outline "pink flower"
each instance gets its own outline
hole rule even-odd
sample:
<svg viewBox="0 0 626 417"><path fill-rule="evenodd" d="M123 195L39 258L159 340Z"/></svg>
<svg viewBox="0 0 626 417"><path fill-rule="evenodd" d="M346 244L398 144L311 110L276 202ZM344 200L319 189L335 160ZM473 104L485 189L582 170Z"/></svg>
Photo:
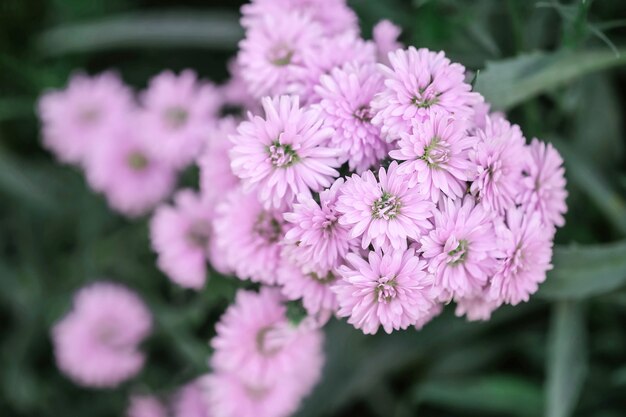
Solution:
<svg viewBox="0 0 626 417"><path fill-rule="evenodd" d="M166 409L162 402L156 397L151 395L133 395L130 400L130 404L126 412L126 417L169 417Z"/></svg>
<svg viewBox="0 0 626 417"><path fill-rule="evenodd" d="M386 333L390 333L394 330L404 329L419 322L425 317L432 315L433 301L429 288L432 284L432 278L426 271L426 263L418 258L412 249L384 253L379 251L369 253L368 260L363 259L360 255L353 253L347 255L347 265L341 266L338 271L342 278L332 289L336 293L339 304L338 317L349 317L348 323L368 334L375 334L381 324Z"/></svg>
<svg viewBox="0 0 626 417"><path fill-rule="evenodd" d="M239 183L239 179L233 173L230 165L229 152L232 148L232 144L228 138L232 134L236 133L236 121L232 118L228 117L220 120L216 126L212 128L208 136L203 152L198 159L198 165L200 169L200 188L204 199L213 206L217 204L228 192L236 188Z"/></svg>
<svg viewBox="0 0 626 417"><path fill-rule="evenodd" d="M85 163L85 170L88 182L93 189L104 194L111 208L129 217L136 217L145 214L171 193L175 182L175 173L171 167L155 156L143 141L139 140L133 130L127 127L108 140L100 141L89 155Z"/></svg>
<svg viewBox="0 0 626 417"><path fill-rule="evenodd" d="M388 152L392 158L403 161L398 169L398 173L409 177L408 183L409 187L417 187L420 193L435 202L439 201L441 193L452 199L461 197L465 194L467 187L465 182L474 178L476 171L476 167L468 158L469 151L476 144L476 139L468 135L466 122L451 119L447 114L436 113L430 118L421 123L414 121L412 133L401 133L401 138L397 143L397 149Z"/></svg>
<svg viewBox="0 0 626 417"><path fill-rule="evenodd" d="M527 148L530 156L524 170L525 177L522 183L522 190L517 202L529 213L536 211L540 212L544 225L562 227L565 221L563 215L567 212L566 199L568 194L565 188L566 182L562 159L557 150L551 145L540 141L535 138Z"/></svg>
<svg viewBox="0 0 626 417"><path fill-rule="evenodd" d="M242 122L238 129L238 134L231 136L234 146L230 153L232 170L242 181L246 190L255 189L266 207L279 208L291 203L299 193L310 195L311 191L317 192L331 185L333 177L338 177L337 150L323 146L334 132L332 128L323 126L323 120L315 110L300 108L298 97L281 96L273 99L267 97L262 100L266 117L251 116L249 121Z"/></svg>
<svg viewBox="0 0 626 417"><path fill-rule="evenodd" d="M247 30L246 37L239 43L240 49L237 60L241 68L241 74L248 86L248 90L254 97L273 96L288 93L288 86L296 80L295 70L303 63L303 54L308 50L316 47L322 37L323 31L322 27L307 15L300 12L279 8L273 8L271 13L261 13L253 19Z"/></svg>
<svg viewBox="0 0 626 417"><path fill-rule="evenodd" d="M198 379L187 384L177 392L172 403L173 417L211 417L214 415L209 412L208 403L206 395L203 391L202 383L203 379Z"/></svg>
<svg viewBox="0 0 626 417"><path fill-rule="evenodd" d="M215 350L211 360L211 365L216 371L232 373L247 384L266 387L276 384L290 384L299 385L298 392L308 392L319 378L321 372L323 335L319 330L300 330L289 323L281 294L277 289L262 287L259 293L241 290L236 295L235 303L228 308L216 326L217 336L210 343Z"/></svg>
<svg viewBox="0 0 626 417"><path fill-rule="evenodd" d="M499 300L491 298L488 293L488 291L469 297L463 297L455 299L456 303L456 308L455 313L458 318L465 315L468 321L486 321L490 319L493 312L503 304Z"/></svg>
<svg viewBox="0 0 626 417"><path fill-rule="evenodd" d="M373 37L377 50L378 61L386 65L390 65L388 54L397 50L403 47L402 43L398 42L398 39L402 31L401 28L395 25L388 20L381 20L373 27Z"/></svg>
<svg viewBox="0 0 626 417"><path fill-rule="evenodd" d="M212 126L216 121L222 101L216 88L212 84L199 82L195 73L191 70L186 70L177 75L168 70L151 79L148 89L141 95L143 107L140 117L141 122L142 135L157 155L176 168L182 168L190 164L201 150L206 136Z"/></svg>
<svg viewBox="0 0 626 417"><path fill-rule="evenodd" d="M371 171L367 171L361 176L354 174L345 183L338 198L336 209L341 215L338 223L348 227L350 231L350 238L361 237L362 249L367 248L371 243L375 249L407 249L407 237L418 241L421 235L432 226L429 220L432 216L434 204L425 200L416 190L409 188L407 178L398 174L398 164L394 161L387 170L381 168L378 175L378 181Z"/></svg>
<svg viewBox="0 0 626 417"><path fill-rule="evenodd" d="M323 191L319 194L319 204L309 195L298 195L298 202L293 205L292 212L285 213L284 217L291 225L284 237L285 248L283 254L293 262L302 267L306 273L315 272L323 276L330 270L339 266L352 246L349 239L347 227L338 223L339 214L336 209L338 194L344 182L341 177L333 184L331 188Z"/></svg>
<svg viewBox="0 0 626 417"><path fill-rule="evenodd" d="M520 190L524 160L526 155L525 140L519 126L510 124L507 120L499 116L487 117L485 127L476 132L478 139L476 146L469 154L471 160L477 167L477 174L472 183L470 190L480 203L485 205L489 209L502 214L515 204L515 199Z"/></svg>
<svg viewBox="0 0 626 417"><path fill-rule="evenodd" d="M284 223L282 213L272 210L267 210L263 208L254 194L246 194L238 189L226 196L225 201L218 205L214 226L215 239L217 240L217 249L222 254L227 265L233 270L240 279L250 279L255 282L260 282L272 285L276 280L276 273L281 261L281 248L280 243L283 237Z"/></svg>
<svg viewBox="0 0 626 417"><path fill-rule="evenodd" d="M334 68L329 75L322 75L319 86L314 89L321 98L319 106L321 110L321 115L335 130L335 134L330 137L330 145L341 150L340 162L348 162L350 170L361 173L373 166L385 157L388 151L388 144L381 138L380 128L371 124L372 112L370 104L375 95L382 90L383 86L381 76L374 65L348 64L342 68Z"/></svg>
<svg viewBox="0 0 626 417"><path fill-rule="evenodd" d="M440 298L444 300L450 296L458 298L469 298L479 294L486 285L498 266L498 255L495 231L491 214L480 205L476 205L470 196L462 200L454 200L444 199L440 205L440 210L434 211L434 229L421 239L423 257L429 261L429 271L435 275L435 287L442 291Z"/></svg>
<svg viewBox="0 0 626 417"><path fill-rule="evenodd" d="M44 146L54 153L61 162L78 164L82 163L97 141L105 140L115 132L119 126L125 124L134 109L134 104L132 94L115 73L107 72L92 77L82 74L76 74L72 76L65 90L48 92L41 97L38 104L38 112L42 122L43 140Z"/></svg>
<svg viewBox="0 0 626 417"><path fill-rule="evenodd" d="M98 282L83 288L74 297L73 309L53 327L52 335L56 360L59 369L76 383L82 386L99 388L114 387L137 374L142 368L145 358L144 354L137 347L149 333L151 326L151 316L148 309L135 293L120 285L106 282Z"/></svg>
<svg viewBox="0 0 626 417"><path fill-rule="evenodd" d="M297 300L301 299L302 303L308 314L314 316L322 313L322 315L334 312L338 306L337 300L335 295L331 290L331 285L336 282L337 276L335 272L330 270L323 274L314 272L310 272L306 273L299 267L290 263L284 263L278 271L278 284L281 285L281 292L290 300Z"/></svg>
<svg viewBox="0 0 626 417"><path fill-rule="evenodd" d="M386 89L373 101L372 107L376 113L372 121L375 125L381 125L383 136L389 141L393 141L400 137L400 133L409 133L412 127L412 121L416 119L423 120L429 117L430 112L434 110L454 115L457 118L467 118L473 114L472 106L483 100L480 95L471 91L471 86L465 82L465 69L462 65L450 62L442 52L437 53L424 49L417 50L412 46L407 49L389 53L391 68L381 65L385 78Z"/></svg>
<svg viewBox="0 0 626 417"><path fill-rule="evenodd" d="M192 190L186 189L176 193L174 206L164 205L157 209L150 224L152 247L158 253L157 265L172 281L183 287L199 290L203 287L206 279L206 261L211 233L212 211Z"/></svg>
<svg viewBox="0 0 626 417"><path fill-rule="evenodd" d="M427 313L418 319L414 326L416 330L420 330L427 324L442 313L443 309L443 305L440 303L434 303L431 307ZM431 291L431 295L436 294L436 291Z"/></svg>
<svg viewBox="0 0 626 417"><path fill-rule="evenodd" d="M550 263L552 256L552 240L554 231L542 224L540 212L524 214L521 210L513 208L507 212L506 226L501 225L498 232L502 237L501 245L504 247L505 257L502 265L491 281L490 294L491 298L509 304L515 305L529 300L529 296L537 291L538 285L545 280L547 271L553 268Z"/></svg>

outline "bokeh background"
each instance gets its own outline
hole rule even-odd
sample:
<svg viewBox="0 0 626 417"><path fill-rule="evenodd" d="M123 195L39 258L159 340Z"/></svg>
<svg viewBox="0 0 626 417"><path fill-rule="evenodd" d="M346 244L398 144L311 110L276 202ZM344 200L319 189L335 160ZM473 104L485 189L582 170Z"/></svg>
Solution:
<svg viewBox="0 0 626 417"><path fill-rule="evenodd" d="M624 157L626 98L626 2L611 0L540 1L524 0L352 0L367 38L375 21L386 17L403 27L404 43L443 51L476 73L475 87L522 128L528 138L536 136L553 142L565 157L569 190L567 225L557 233L553 273L529 304L499 310L488 323L467 323L447 311L422 330L366 337L346 324L333 321L327 328L327 364L321 384L304 404L298 416L564 416L618 417L626 414L626 239L626 166ZM201 76L221 83L226 77L226 62L234 53L242 32L237 23L240 2L227 0L0 0L0 416L91 417L122 415L129 393L144 392L164 394L205 371L213 325L242 283L212 274L206 290L196 294L176 288L156 269L148 238L147 219L130 222L108 210L102 197L92 194L78 170L57 164L40 146L39 123L33 110L38 96L46 89L62 87L73 70L82 69L90 73L116 68L128 84L142 89L150 77L164 69L194 68ZM73 291L87 282L104 276L137 288L154 312L157 328L145 345L150 360L139 377L116 390L95 391L77 388L55 369L49 337L50 326L68 309ZM189 170L180 181L187 185L197 184L197 172Z"/></svg>

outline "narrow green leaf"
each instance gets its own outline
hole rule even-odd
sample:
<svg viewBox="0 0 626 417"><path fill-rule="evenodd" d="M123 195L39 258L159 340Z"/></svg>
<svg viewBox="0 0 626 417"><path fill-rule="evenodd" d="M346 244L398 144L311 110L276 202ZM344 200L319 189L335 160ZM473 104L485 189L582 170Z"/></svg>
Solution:
<svg viewBox="0 0 626 417"><path fill-rule="evenodd" d="M572 414L577 404L587 372L586 331L581 303L570 301L561 301L555 305L549 335L548 346L547 369L546 402L546 417L568 417Z"/></svg>
<svg viewBox="0 0 626 417"><path fill-rule="evenodd" d="M437 405L446 408L479 413L492 413L496 415L506 415L534 417L540 415L543 407L543 401L541 388L529 381L513 376L497 375L471 378L435 380L417 386L413 393L415 401L419 404L425 403Z"/></svg>
<svg viewBox="0 0 626 417"><path fill-rule="evenodd" d="M618 56L610 50L590 50L586 51L570 52L565 51L551 54L536 52L519 56L508 60L488 62L476 83L475 90L484 95L494 109L505 110L545 92L567 83L586 74L616 66L626 64L626 50L622 50Z"/></svg>
<svg viewBox="0 0 626 417"><path fill-rule="evenodd" d="M609 292L626 284L626 241L621 241L616 243L580 246L576 245L565 247L557 246L554 251L553 260L554 269L549 272L547 280L541 287L537 295L551 299L580 299Z"/></svg>
<svg viewBox="0 0 626 417"><path fill-rule="evenodd" d="M62 26L43 32L38 39L38 48L42 54L49 56L80 52L89 52L129 47L150 48L192 47L233 51L243 35L243 30L239 24L238 14L229 12L213 12L209 13L172 11L117 16L85 23Z"/></svg>

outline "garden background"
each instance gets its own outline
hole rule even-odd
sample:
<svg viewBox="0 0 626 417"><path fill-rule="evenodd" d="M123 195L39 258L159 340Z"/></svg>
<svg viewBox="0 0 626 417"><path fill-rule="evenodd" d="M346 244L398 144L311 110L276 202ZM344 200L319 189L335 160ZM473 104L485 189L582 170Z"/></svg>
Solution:
<svg viewBox="0 0 626 417"><path fill-rule="evenodd" d="M321 383L301 407L298 417L337 416L387 417L430 416L572 416L609 417L626 415L626 166L624 155L626 100L626 2L610 0L542 1L518 0L350 0L361 19L363 34L369 38L373 24L386 17L404 28L404 43L440 50L475 73L474 86L498 109L507 111L512 121L520 124L527 138L535 136L554 143L565 158L569 191L567 225L557 232L553 271L529 304L499 309L488 323L466 323L448 311L421 330L368 336L337 320L327 327L327 363ZM34 112L37 97L46 89L62 87L76 68L92 73L111 68L118 70L126 82L141 89L150 77L164 69L194 68L203 77L219 82L226 78L226 62L234 53L242 31L237 22L240 2L225 0L106 0L0 0L0 415L5 416L92 417L122 415L130 392L166 393L206 371L213 326L242 282L212 274L205 290L199 293L178 289L157 270L148 240L147 219L131 222L109 211L103 198L90 191L78 170L60 165L40 146L39 123ZM139 377L116 390L97 391L78 388L60 374L54 364L48 329L69 308L72 292L84 284L105 276L137 289L155 314L155 331L146 344L149 361ZM187 185L197 184L197 172L189 170L181 181Z"/></svg>

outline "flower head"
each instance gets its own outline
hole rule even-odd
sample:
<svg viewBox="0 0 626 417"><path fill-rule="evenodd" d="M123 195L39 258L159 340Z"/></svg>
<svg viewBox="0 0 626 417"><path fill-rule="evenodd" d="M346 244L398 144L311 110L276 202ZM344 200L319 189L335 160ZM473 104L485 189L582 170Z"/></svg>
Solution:
<svg viewBox="0 0 626 417"><path fill-rule="evenodd" d="M74 297L73 309L60 321L54 327L52 333L55 355L59 369L77 384L88 387L114 387L137 374L143 366L145 355L137 349L139 344L149 333L151 326L151 316L148 309L135 293L120 285L106 282L99 282L83 288Z"/></svg>
<svg viewBox="0 0 626 417"><path fill-rule="evenodd" d="M203 391L202 383L203 379L199 379L191 382L186 385L179 390L174 397L172 405L173 417L212 417L212 415L209 411L208 402Z"/></svg>
<svg viewBox="0 0 626 417"><path fill-rule="evenodd" d="M470 196L462 200L454 200L444 199L440 206L440 210L434 212L434 229L427 235L423 236L421 240L423 256L429 263L429 271L435 275L435 287L442 291L440 298L445 300L448 296L470 298L481 292L486 285L498 266L498 256L495 231L491 214L480 205L476 205Z"/></svg>
<svg viewBox="0 0 626 417"><path fill-rule="evenodd" d="M290 300L297 300L301 299L304 307L308 314L314 316L318 314L326 314L334 312L338 306L335 294L331 290L331 286L337 281L337 274L332 269L324 273L310 272L303 272L303 269L286 261L278 271L278 282L281 286L282 293Z"/></svg>
<svg viewBox="0 0 626 417"><path fill-rule="evenodd" d="M44 146L54 153L61 162L78 164L82 163L97 141L106 140L118 130L120 125L125 125L135 109L135 104L130 90L126 87L115 73L107 72L90 78L82 73L72 76L66 89L61 91L51 91L42 96L38 104L38 112L42 122L43 142Z"/></svg>
<svg viewBox="0 0 626 417"><path fill-rule="evenodd" d="M378 181L371 171L367 171L361 176L354 174L349 178L341 189L336 209L340 214L339 223L349 228L351 238L361 237L362 249L367 248L371 243L375 249L385 248L405 249L407 245L407 237L418 241L423 233L432 227L430 221L434 204L425 200L416 190L409 187L407 177L399 175L397 162L393 162L387 170L381 168L378 175Z"/></svg>
<svg viewBox="0 0 626 417"><path fill-rule="evenodd" d="M163 403L156 397L151 395L133 395L130 399L130 403L126 413L126 417L167 417L168 415L167 410Z"/></svg>
<svg viewBox="0 0 626 417"><path fill-rule="evenodd" d="M566 182L562 159L558 152L552 145L533 139L531 143L527 148L530 155L524 168L524 177L522 183L522 190L518 198L518 203L522 205L528 213L538 211L541 215L543 225L562 227L565 222L563 215L567 212L566 199L568 194L565 188Z"/></svg>
<svg viewBox="0 0 626 417"><path fill-rule="evenodd" d="M489 293L486 290L481 293L468 297L460 297L455 299L456 305L455 313L457 317L466 316L467 321L486 321L490 319L493 312L500 307L502 303L500 300L490 297Z"/></svg>
<svg viewBox="0 0 626 417"><path fill-rule="evenodd" d="M381 65L385 78L385 90L373 101L372 106L376 114L372 120L374 124L381 125L383 135L389 142L398 139L401 133L409 133L412 127L412 121L417 118L421 120L427 119L432 110L451 114L458 118L470 117L473 113L472 106L483 99L480 95L471 91L471 86L465 82L465 68L457 63L451 63L442 52L436 53L423 48L418 50L411 46L406 50L398 50L389 54L391 68Z"/></svg>
<svg viewBox="0 0 626 417"><path fill-rule="evenodd" d="M476 142L475 138L468 135L466 122L454 120L446 114L436 113L430 118L421 123L414 122L411 133L402 133L396 149L388 152L392 158L402 161L398 169L399 174L408 176L409 187L417 187L420 193L435 202L439 201L441 193L452 199L462 197L465 193L468 186L464 183L474 178L476 170L475 165L468 159L468 154Z"/></svg>
<svg viewBox="0 0 626 417"><path fill-rule="evenodd" d="M249 121L241 122L236 135L231 136L234 146L230 153L232 170L241 179L246 190L255 189L265 206L277 208L290 204L299 193L308 195L313 191L320 191L331 184L332 178L338 176L337 150L323 146L333 133L333 129L323 126L323 120L315 110L300 108L298 97L283 96L273 99L267 97L262 100L266 118L251 116Z"/></svg>
<svg viewBox="0 0 626 417"><path fill-rule="evenodd" d="M381 20L373 27L373 37L377 50L378 61L386 65L391 65L388 57L389 53L393 52L403 47L402 43L399 42L398 39L402 31L401 28L395 25L388 20Z"/></svg>
<svg viewBox="0 0 626 417"><path fill-rule="evenodd" d="M383 87L381 76L373 64L362 65L350 62L343 67L333 69L329 75L322 75L320 83L315 90L321 99L319 106L321 110L321 117L325 118L328 124L335 129L335 134L331 136L330 142L332 146L341 150L340 162L348 162L350 170L361 173L377 163L386 156L389 146L381 137L380 128L370 123L374 113L371 108L371 102L375 95L381 91Z"/></svg>
<svg viewBox="0 0 626 417"><path fill-rule="evenodd" d="M332 289L336 293L339 304L338 316L349 317L348 322L367 334L375 334L380 326L388 333L414 325L430 314L433 307L433 299L429 288L432 284L431 276L426 272L426 263L418 258L412 249L387 252L371 251L367 260L354 252L347 255L347 264L338 269L341 278Z"/></svg>

